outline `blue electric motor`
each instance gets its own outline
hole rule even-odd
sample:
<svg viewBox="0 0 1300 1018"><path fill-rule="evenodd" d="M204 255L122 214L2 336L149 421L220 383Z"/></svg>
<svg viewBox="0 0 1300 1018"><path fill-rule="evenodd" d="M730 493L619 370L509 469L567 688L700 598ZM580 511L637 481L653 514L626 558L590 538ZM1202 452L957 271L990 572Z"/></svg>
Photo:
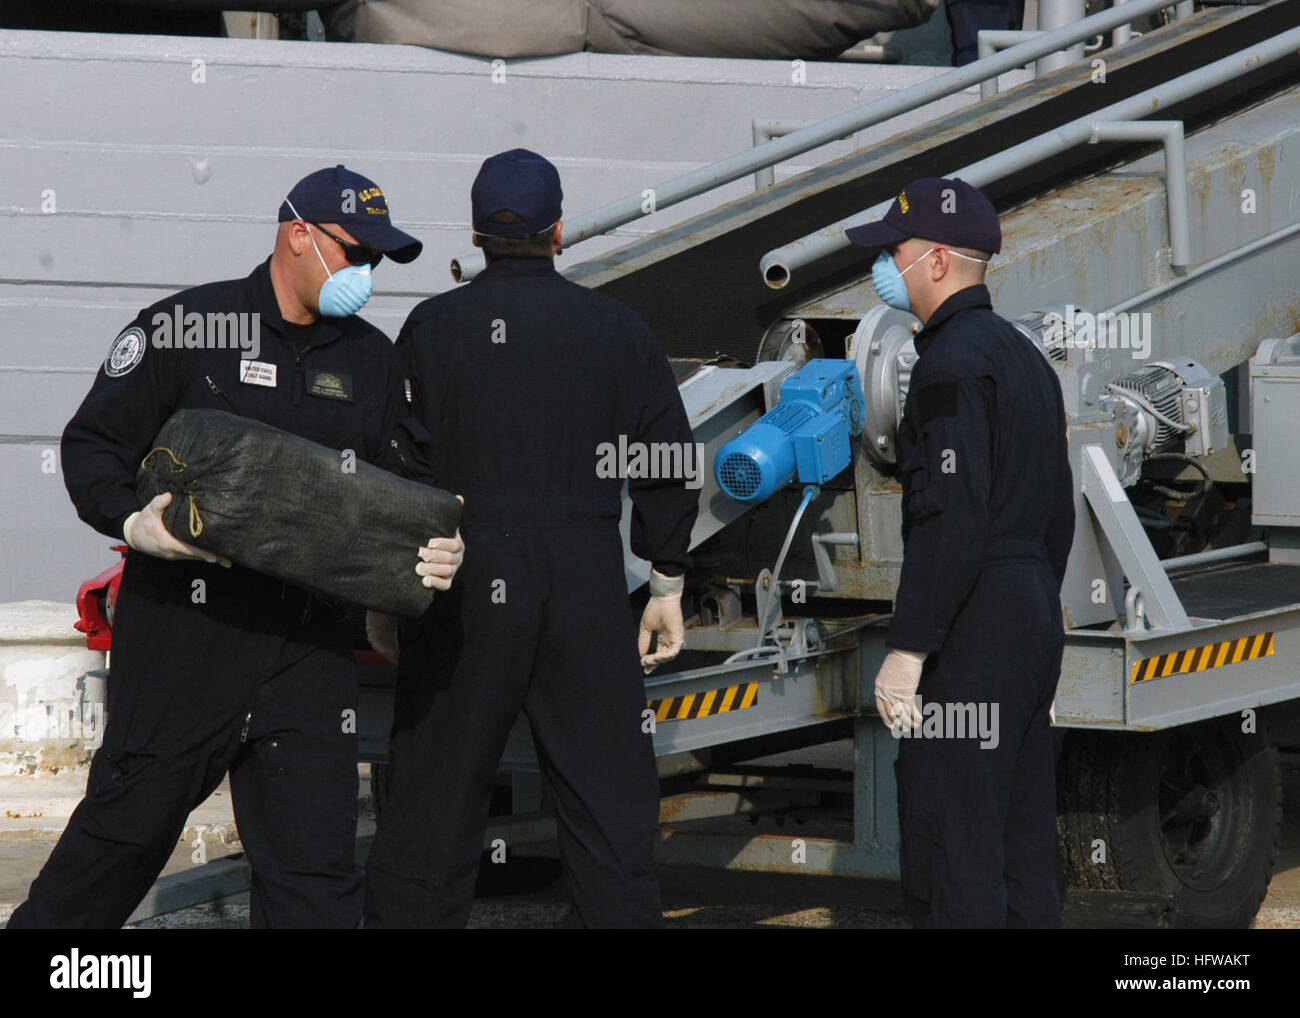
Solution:
<svg viewBox="0 0 1300 1018"><path fill-rule="evenodd" d="M722 490L741 503L757 503L766 499L797 476L801 483L821 485L835 476L852 462L852 438L861 433L866 407L856 364L847 360L813 359L781 384L778 405L718 451L714 463L715 476Z"/></svg>

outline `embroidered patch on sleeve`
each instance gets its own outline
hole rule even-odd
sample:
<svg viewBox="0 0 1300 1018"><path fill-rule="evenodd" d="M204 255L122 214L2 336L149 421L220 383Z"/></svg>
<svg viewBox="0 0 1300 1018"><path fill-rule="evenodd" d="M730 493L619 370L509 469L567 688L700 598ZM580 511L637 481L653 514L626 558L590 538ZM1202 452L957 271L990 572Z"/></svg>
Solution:
<svg viewBox="0 0 1300 1018"><path fill-rule="evenodd" d="M113 378L121 377L134 369L141 361L145 353L146 341L145 333L139 327L132 327L121 333L114 341L103 366L106 376Z"/></svg>

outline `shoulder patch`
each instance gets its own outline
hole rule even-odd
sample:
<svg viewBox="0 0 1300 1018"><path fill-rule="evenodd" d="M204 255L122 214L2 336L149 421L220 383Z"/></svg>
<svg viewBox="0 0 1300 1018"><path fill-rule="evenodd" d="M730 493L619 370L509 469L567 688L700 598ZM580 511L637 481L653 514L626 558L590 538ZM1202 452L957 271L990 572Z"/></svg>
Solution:
<svg viewBox="0 0 1300 1018"><path fill-rule="evenodd" d="M114 340L103 366L106 376L113 378L122 376L133 370L142 360L147 342L144 331L138 327L132 327L123 332Z"/></svg>
<svg viewBox="0 0 1300 1018"><path fill-rule="evenodd" d="M957 416L959 387L957 382L932 382L917 391L918 411L922 425L934 419Z"/></svg>

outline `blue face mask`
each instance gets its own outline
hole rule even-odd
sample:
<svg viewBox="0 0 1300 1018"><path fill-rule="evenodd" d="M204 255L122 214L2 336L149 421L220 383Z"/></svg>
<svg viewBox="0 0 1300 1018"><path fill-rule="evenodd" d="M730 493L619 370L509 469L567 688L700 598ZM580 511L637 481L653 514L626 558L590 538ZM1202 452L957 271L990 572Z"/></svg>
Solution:
<svg viewBox="0 0 1300 1018"><path fill-rule="evenodd" d="M348 317L357 313L369 300L373 290L373 280L370 265L349 265L335 273L331 273L316 243L311 225L307 224L314 248L328 276L320 289L318 297L318 308L321 315L328 317ZM299 215L292 203L288 203L295 216Z"/></svg>
<svg viewBox="0 0 1300 1018"><path fill-rule="evenodd" d="M873 284L878 295L885 304L896 309L910 312L910 301L903 275L921 260L928 256L935 248L931 248L916 259L904 269L899 270L889 252L882 250L873 264L872 271ZM987 260L974 258L949 250L950 256L987 265Z"/></svg>
<svg viewBox="0 0 1300 1018"><path fill-rule="evenodd" d="M318 305L321 315L329 317L347 317L355 314L368 302L373 290L373 280L370 265L349 265L332 275L323 283L318 295Z"/></svg>
<svg viewBox="0 0 1300 1018"><path fill-rule="evenodd" d="M873 285L879 297L886 305L902 311L910 311L910 301L903 275L911 268L935 249L931 248L902 270L898 269L891 254L887 250L882 250L873 264L872 271Z"/></svg>

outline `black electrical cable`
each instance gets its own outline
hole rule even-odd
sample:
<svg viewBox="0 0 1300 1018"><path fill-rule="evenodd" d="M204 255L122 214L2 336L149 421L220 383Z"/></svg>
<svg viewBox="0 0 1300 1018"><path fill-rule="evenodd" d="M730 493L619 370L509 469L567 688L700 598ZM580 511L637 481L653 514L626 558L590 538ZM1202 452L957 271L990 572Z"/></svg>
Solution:
<svg viewBox="0 0 1300 1018"><path fill-rule="evenodd" d="M1189 491L1182 491L1162 485L1148 478L1142 478L1154 491L1172 500L1183 502L1206 495L1214 485L1206 468L1194 458L1182 453L1167 452L1153 455L1147 458L1143 465L1158 462L1181 462L1191 466L1201 474L1202 478L1197 487Z"/></svg>

